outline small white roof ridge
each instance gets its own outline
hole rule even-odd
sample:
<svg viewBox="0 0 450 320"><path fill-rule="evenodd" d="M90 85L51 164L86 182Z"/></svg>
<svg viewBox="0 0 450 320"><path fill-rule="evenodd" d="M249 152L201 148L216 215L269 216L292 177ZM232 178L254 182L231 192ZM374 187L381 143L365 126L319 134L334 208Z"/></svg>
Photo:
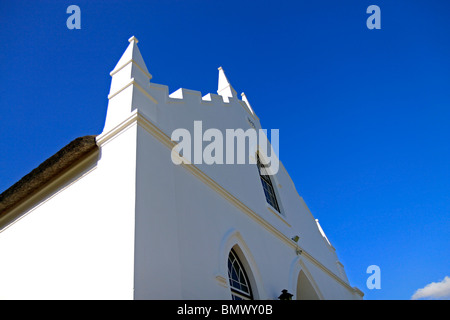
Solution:
<svg viewBox="0 0 450 320"><path fill-rule="evenodd" d="M319 223L319 219L315 219L317 226L320 232L323 237L327 242L331 247L331 244L322 228L320 224Z"/></svg>

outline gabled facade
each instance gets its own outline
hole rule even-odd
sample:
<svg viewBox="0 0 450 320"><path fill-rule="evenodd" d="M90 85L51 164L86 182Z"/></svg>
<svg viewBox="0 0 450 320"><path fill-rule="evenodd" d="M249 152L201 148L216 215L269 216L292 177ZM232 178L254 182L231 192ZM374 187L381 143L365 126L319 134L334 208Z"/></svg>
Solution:
<svg viewBox="0 0 450 320"><path fill-rule="evenodd" d="M172 133L181 127L195 135L195 121L201 121L203 131L213 128L223 132L227 129L261 129L261 124L244 93L239 97L220 67L217 94L203 95L199 92L182 88L170 94L167 86L155 84L138 48L136 38L132 37L126 50L113 70L107 115L103 132L95 137L84 137L74 141L0 196L0 299L277 299L285 288L295 299L362 299L362 292L351 286L335 251L299 194L281 162L275 174L263 175L264 167L256 158L268 156L256 151L254 163L213 165L200 161L187 161L186 154L176 153ZM173 159L184 160L178 165Z"/></svg>

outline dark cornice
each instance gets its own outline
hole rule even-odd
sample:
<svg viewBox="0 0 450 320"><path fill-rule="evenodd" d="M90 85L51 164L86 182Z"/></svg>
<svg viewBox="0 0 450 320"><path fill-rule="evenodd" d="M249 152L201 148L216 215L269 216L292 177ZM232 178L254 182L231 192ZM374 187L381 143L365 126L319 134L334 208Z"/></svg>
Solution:
<svg viewBox="0 0 450 320"><path fill-rule="evenodd" d="M46 185L73 165L82 159L92 151L98 148L94 134L89 136L79 137L68 144L33 170L12 186L0 194L0 218L6 215L8 211L41 189Z"/></svg>

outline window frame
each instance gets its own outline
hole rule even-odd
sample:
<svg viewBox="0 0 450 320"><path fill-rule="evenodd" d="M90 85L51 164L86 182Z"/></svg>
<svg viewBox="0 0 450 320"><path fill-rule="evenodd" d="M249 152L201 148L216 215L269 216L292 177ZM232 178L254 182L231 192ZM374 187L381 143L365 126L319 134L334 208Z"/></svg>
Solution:
<svg viewBox="0 0 450 320"><path fill-rule="evenodd" d="M228 277L232 300L253 300L253 292L251 286L250 279L248 276L243 264L240 259L238 255L234 249L231 249L229 253L227 262L228 266ZM240 289L233 285L233 281L238 283L243 284L248 288L248 292ZM235 274L236 274L239 279L233 279L232 274L232 270L236 270L235 265L239 268ZM245 283L242 282L240 278L241 274ZM230 269L230 263L232 269Z"/></svg>
<svg viewBox="0 0 450 320"><path fill-rule="evenodd" d="M266 201L270 206L280 214L281 214L281 209L280 204L278 200L277 194L271 178L269 174L263 174L265 173L260 171L264 171L267 173L267 169L265 169L264 164L260 161L260 157L259 154L256 154L257 166Z"/></svg>

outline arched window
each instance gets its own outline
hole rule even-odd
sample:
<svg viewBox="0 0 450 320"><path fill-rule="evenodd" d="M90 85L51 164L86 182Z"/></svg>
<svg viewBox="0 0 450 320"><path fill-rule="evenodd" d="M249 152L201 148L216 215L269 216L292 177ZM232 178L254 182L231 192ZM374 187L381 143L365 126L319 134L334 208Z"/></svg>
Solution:
<svg viewBox="0 0 450 320"><path fill-rule="evenodd" d="M257 155L257 165L259 172L265 195L266 199L267 202L275 209L279 212L280 212L280 210L273 185L271 180L264 165L262 164L260 160L259 155Z"/></svg>
<svg viewBox="0 0 450 320"><path fill-rule="evenodd" d="M240 261L235 251L232 249L229 254L228 261L228 274L231 291L233 301L234 300L252 300L253 298L249 280L241 262Z"/></svg>

